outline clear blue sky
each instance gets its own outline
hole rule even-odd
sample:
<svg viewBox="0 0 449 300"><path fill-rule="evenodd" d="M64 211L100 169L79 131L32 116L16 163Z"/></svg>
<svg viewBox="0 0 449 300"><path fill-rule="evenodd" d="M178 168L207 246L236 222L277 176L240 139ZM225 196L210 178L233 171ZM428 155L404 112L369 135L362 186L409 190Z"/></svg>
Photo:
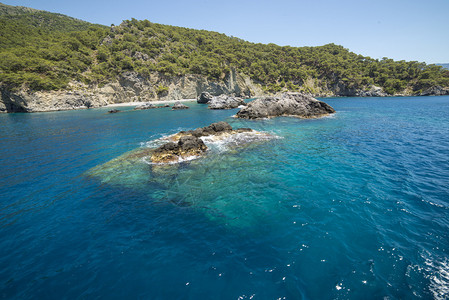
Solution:
<svg viewBox="0 0 449 300"><path fill-rule="evenodd" d="M281 0L229 0L225 1L201 0L136 0L132 1L116 0L79 0L75 1L55 0L0 0L4 4L25 6L64 14L91 22L107 25L113 24L118 25L125 19L147 19L156 23L216 31L254 42L296 46L313 46L333 43L341 45L356 53L376 58L388 57L397 60L414 60L429 63L449 63L449 0Z"/></svg>

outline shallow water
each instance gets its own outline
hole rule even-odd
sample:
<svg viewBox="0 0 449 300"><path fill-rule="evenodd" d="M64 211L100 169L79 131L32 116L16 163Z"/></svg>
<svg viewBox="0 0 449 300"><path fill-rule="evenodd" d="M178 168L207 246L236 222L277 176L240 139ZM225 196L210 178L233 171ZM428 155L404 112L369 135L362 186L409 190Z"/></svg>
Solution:
<svg viewBox="0 0 449 300"><path fill-rule="evenodd" d="M338 111L334 116L313 120L284 118L256 121L238 120L231 117L237 110L214 111L193 103L188 111L176 111L162 109L106 114L107 109L46 113L0 115L0 297L5 298L49 298L242 299L377 299L385 297L392 299L446 299L449 295L449 96L407 98L342 98L325 100ZM156 139L183 130L192 129L225 119L235 127L248 127L278 136L249 146L233 148L215 143L206 157L177 165L155 168L144 163L118 164L110 161L130 151L148 146ZM106 164L101 173L91 173Z"/></svg>

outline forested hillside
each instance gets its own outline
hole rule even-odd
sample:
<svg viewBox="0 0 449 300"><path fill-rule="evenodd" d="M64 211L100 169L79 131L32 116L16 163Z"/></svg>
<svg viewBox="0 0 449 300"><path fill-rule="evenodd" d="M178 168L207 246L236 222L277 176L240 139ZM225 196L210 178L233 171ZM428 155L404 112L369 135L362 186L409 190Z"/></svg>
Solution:
<svg viewBox="0 0 449 300"><path fill-rule="evenodd" d="M200 74L218 82L233 68L261 84L268 93L285 90L315 93L319 90L333 90L337 88L349 90L367 90L373 85L379 86L389 94L401 93L416 94L435 86L449 87L449 71L439 66L416 62L396 61L386 58L378 60L353 53L341 46L330 44L318 47L283 47L272 44L256 44L215 32L156 24L146 20L142 21L134 20L124 21L121 25L108 27L92 24L58 14L24 8L18 8L0 4L0 81L10 89L55 90L66 88L70 81L80 81L87 84L102 85L112 80L122 72L132 70L146 78L155 71L169 76L189 74Z"/></svg>

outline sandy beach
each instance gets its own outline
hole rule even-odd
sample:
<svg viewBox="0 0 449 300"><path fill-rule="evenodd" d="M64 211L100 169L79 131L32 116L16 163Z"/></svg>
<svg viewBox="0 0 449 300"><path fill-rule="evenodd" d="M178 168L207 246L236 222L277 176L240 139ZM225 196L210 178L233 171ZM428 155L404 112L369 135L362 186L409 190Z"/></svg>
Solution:
<svg viewBox="0 0 449 300"><path fill-rule="evenodd" d="M143 105L147 103L158 104L172 104L179 101L182 102L194 102L197 100L195 99L182 99L180 100L167 100L155 101L137 102L133 102L115 103L106 105L105 107L115 107L134 106Z"/></svg>

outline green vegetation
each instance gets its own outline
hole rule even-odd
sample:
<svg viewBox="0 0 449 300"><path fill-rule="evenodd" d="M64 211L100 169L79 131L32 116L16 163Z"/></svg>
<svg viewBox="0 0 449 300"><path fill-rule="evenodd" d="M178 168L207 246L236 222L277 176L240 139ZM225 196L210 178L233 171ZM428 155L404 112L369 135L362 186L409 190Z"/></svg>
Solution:
<svg viewBox="0 0 449 300"><path fill-rule="evenodd" d="M384 88L387 93L393 94L407 89L417 93L433 86L449 87L449 71L437 66L417 62L395 61L386 58L379 60L355 54L340 46L332 44L316 47L283 47L272 44L255 44L214 32L190 29L153 23L147 20L141 21L133 19L111 28L95 25L58 14L0 5L0 81L11 89L22 87L38 90L63 89L72 80L102 85L125 71L133 70L145 77L156 71L169 77L187 74L199 74L218 81L223 80L232 68L247 75L271 92L284 90L314 92L320 89L333 91L337 84L347 89L368 89L373 84ZM156 92L164 93L168 87L159 86Z"/></svg>
<svg viewBox="0 0 449 300"><path fill-rule="evenodd" d="M58 14L24 8L18 8L0 4L0 82L12 88L16 88L23 85L33 90L54 90L65 88L70 80L90 81L90 77L85 74L95 62L93 55L100 40L109 32L107 27L93 24Z"/></svg>

